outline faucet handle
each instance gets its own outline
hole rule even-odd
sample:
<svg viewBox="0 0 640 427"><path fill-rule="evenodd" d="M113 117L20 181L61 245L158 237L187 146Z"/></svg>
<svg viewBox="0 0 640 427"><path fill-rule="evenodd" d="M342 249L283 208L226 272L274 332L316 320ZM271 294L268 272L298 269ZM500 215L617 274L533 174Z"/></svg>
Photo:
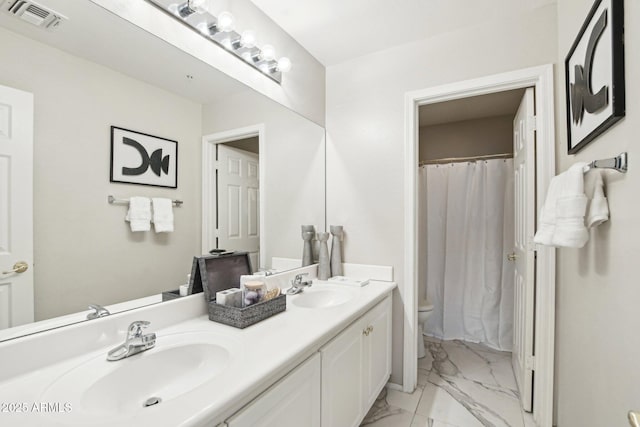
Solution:
<svg viewBox="0 0 640 427"><path fill-rule="evenodd" d="M112 314L106 308L100 305L96 304L91 304L87 307L91 310L95 310L86 316L87 320L91 320L109 315Z"/></svg>
<svg viewBox="0 0 640 427"><path fill-rule="evenodd" d="M303 273L301 273L296 275L293 281L293 284L300 284L302 283L302 279L304 276L308 276L309 273L307 272Z"/></svg>
<svg viewBox="0 0 640 427"><path fill-rule="evenodd" d="M150 324L150 322L148 321L134 321L129 325L128 332L128 338L132 338L141 337L142 335L142 330L147 328Z"/></svg>

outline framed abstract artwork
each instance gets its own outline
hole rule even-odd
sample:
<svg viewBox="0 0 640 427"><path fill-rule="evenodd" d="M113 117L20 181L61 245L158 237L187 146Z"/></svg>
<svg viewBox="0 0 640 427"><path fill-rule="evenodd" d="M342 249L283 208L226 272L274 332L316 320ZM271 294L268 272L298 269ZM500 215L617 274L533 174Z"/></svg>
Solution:
<svg viewBox="0 0 640 427"><path fill-rule="evenodd" d="M125 183L173 188L177 188L177 141L167 139L113 126L111 126L111 155L110 182Z"/></svg>
<svg viewBox="0 0 640 427"><path fill-rule="evenodd" d="M576 153L622 118L625 114L624 34L624 21L623 0L596 0L565 60L565 74L567 109L568 149L569 154Z"/></svg>

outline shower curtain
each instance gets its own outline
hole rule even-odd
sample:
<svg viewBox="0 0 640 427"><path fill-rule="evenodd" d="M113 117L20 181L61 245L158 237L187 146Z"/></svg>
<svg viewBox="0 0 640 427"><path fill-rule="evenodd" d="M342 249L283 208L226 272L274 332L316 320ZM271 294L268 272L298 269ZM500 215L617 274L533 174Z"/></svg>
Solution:
<svg viewBox="0 0 640 427"><path fill-rule="evenodd" d="M427 322L425 334L447 340L457 339L484 344L494 349L512 351L514 264L505 259L514 247L513 159L496 159L483 161L421 166L420 171L420 217L419 238L422 275L427 298L435 307Z"/></svg>

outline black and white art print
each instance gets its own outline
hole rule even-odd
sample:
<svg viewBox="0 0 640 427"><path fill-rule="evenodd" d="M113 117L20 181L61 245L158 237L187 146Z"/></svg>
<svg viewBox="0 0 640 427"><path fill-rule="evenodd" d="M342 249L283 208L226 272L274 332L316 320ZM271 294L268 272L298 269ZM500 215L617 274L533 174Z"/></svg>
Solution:
<svg viewBox="0 0 640 427"><path fill-rule="evenodd" d="M177 188L177 141L170 140L113 126L111 126L111 170L110 181L113 182Z"/></svg>
<svg viewBox="0 0 640 427"><path fill-rule="evenodd" d="M624 35L624 23L623 0L596 0L565 61L566 98L567 104L568 152L574 154L605 131L625 115Z"/></svg>

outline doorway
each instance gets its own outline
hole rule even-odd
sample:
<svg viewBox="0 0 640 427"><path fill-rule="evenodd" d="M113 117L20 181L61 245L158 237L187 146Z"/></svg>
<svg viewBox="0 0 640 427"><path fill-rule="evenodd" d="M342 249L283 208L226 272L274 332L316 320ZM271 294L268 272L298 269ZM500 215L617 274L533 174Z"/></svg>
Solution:
<svg viewBox="0 0 640 427"><path fill-rule="evenodd" d="M535 154L535 180L527 190L540 207L546 189L555 172L555 151L553 89L553 66L547 65L427 89L406 94L405 101L406 132L405 139L405 285L400 288L405 308L403 375L403 388L406 393L414 390L417 380L417 343L416 338L419 291L418 258L418 174L419 110L420 106L531 87L535 94L535 100L537 144ZM535 308L535 358L528 361L535 369L533 396L533 416L538 426L551 427L553 407L553 361L555 302L555 253L553 248L535 248L537 260L535 271L537 282L535 297L538 302ZM531 218L538 216L530 204Z"/></svg>
<svg viewBox="0 0 640 427"><path fill-rule="evenodd" d="M229 251L241 251L249 253L253 270L256 271L265 265L263 253L260 249L264 234L263 220L264 204L260 195L260 186L264 181L264 129L262 125L257 125L210 135L203 137L203 181L202 252L206 253L213 249L223 249Z"/></svg>

